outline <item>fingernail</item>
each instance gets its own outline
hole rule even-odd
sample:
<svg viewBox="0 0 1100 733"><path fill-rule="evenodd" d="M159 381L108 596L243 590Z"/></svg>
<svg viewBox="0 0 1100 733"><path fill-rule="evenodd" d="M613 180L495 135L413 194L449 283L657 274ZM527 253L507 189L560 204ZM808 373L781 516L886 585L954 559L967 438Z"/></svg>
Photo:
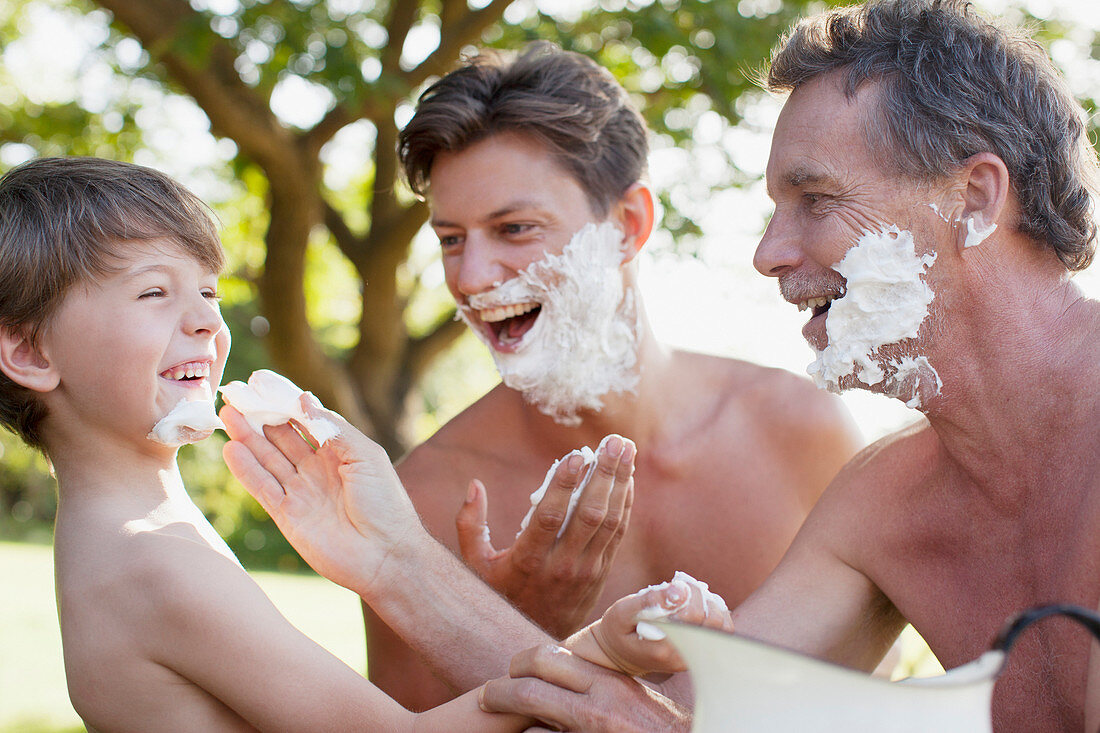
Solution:
<svg viewBox="0 0 1100 733"><path fill-rule="evenodd" d="M578 473L584 464L583 457L580 455L575 453L570 455L566 462L566 469L572 474Z"/></svg>
<svg viewBox="0 0 1100 733"><path fill-rule="evenodd" d="M677 581L673 581L668 587L665 592L665 603L670 607L674 607L683 603L687 596L687 590L681 582Z"/></svg>
<svg viewBox="0 0 1100 733"><path fill-rule="evenodd" d="M616 436L609 439L606 445L606 451L608 456L615 458L619 457L623 449L623 441L618 437Z"/></svg>
<svg viewBox="0 0 1100 733"><path fill-rule="evenodd" d="M485 689L484 685L479 688L478 697L478 704L480 709L485 712L491 712L485 705L484 701Z"/></svg>
<svg viewBox="0 0 1100 733"><path fill-rule="evenodd" d="M466 503L470 503L473 502L476 496L477 490L476 486L472 482L468 487L466 498Z"/></svg>
<svg viewBox="0 0 1100 733"><path fill-rule="evenodd" d="M308 403L313 407L319 409L323 409L323 405L317 397L311 392L306 391L305 394L307 398Z"/></svg>

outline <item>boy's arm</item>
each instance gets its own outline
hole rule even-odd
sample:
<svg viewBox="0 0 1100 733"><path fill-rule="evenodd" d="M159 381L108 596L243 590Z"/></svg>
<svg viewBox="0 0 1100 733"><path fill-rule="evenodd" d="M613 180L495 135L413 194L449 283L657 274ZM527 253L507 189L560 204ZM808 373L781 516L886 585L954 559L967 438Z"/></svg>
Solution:
<svg viewBox="0 0 1100 733"><path fill-rule="evenodd" d="M142 552L157 573L146 573L138 593L143 612L134 614L128 633L142 646L143 655L201 688L257 729L288 731L349 730L369 726L384 730L405 731L419 730L432 719L431 730L479 729L507 731L523 729L524 721L518 718L493 718L479 711L473 698L451 703L421 721L288 623L252 579L230 560L190 540L175 536L151 535L143 543ZM173 725L195 730L219 730L208 706L180 704L179 710L194 710L194 719L176 718ZM159 721L134 721L138 728L155 728ZM190 688L177 687L183 703ZM223 719L225 729L237 729ZM118 700L115 707L127 707Z"/></svg>

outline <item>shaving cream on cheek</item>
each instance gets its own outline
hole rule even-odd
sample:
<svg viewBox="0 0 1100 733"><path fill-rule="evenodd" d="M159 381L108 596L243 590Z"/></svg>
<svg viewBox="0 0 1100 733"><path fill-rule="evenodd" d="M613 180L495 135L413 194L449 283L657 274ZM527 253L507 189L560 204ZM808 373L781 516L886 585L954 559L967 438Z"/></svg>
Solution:
<svg viewBox="0 0 1100 733"><path fill-rule="evenodd" d="M827 314L826 329L829 343L807 370L819 386L838 393L842 377L853 375L869 386L885 383L884 389L888 394L891 387L906 391L913 406L919 406L921 390L932 389L931 395L939 392L939 376L925 356L907 357L892 361L875 360L881 347L917 337L921 325L927 318L934 294L922 277L936 259L936 254L916 255L913 233L890 226L876 232L868 230L833 268L846 278L846 295L833 301Z"/></svg>
<svg viewBox="0 0 1100 733"><path fill-rule="evenodd" d="M458 311L478 337L488 345L504 384L522 393L527 401L563 425L579 425L579 411L600 409L604 395L634 391L638 381L637 369L638 313L632 292L625 289L622 274L622 232L610 222L599 224L587 224L573 236L560 255L549 254L520 271L517 276L487 292L472 295ZM535 323L511 353L497 351L481 329L471 321L471 310L536 301L541 307Z"/></svg>

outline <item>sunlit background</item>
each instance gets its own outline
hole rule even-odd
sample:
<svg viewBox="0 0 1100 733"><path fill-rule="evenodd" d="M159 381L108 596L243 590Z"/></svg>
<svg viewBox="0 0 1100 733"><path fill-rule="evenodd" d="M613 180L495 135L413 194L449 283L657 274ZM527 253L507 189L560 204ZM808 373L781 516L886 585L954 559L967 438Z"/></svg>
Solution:
<svg viewBox="0 0 1100 733"><path fill-rule="evenodd" d="M751 266L751 256L771 210L761 180L779 102L763 93L747 93L737 100L738 125L708 108L670 108L662 122L693 144L677 144L669 133L654 135L649 178L663 200L665 221L694 223L694 229L676 240L665 230L657 231L640 259L643 294L657 336L674 345L749 360L802 374L813 355L799 333L807 316L780 299L775 281L758 275ZM74 106L96 114L94 131L73 152L119 158L119 149L133 150L130 159L176 176L216 209L236 273L254 271L262 266L263 185L252 171L234 168L237 145L211 135L209 118L191 99L142 73L149 59L137 40L122 38L106 48L109 15L58 0L20 0L21 18L0 51L0 114L15 107L61 114ZM0 611L0 731L53 730L76 723L59 678L56 618L4 602ZM48 550L54 488L41 460L4 432L0 441L0 538L40 544L0 544L0 566L6 594L34 598L37 610L50 603ZM223 469L218 438L184 451L180 461L197 502L249 566L296 572L302 565L257 507ZM1045 20L1051 53L1081 100L1100 99L1100 62L1091 56L1100 21L1100 4L1084 0L985 0L977 4L1014 22L1026 17ZM406 429L412 443L419 442L497 382L487 352L473 338L462 338L439 359L412 396ZM351 267L332 243L319 236L309 247L306 287L310 297L310 323L328 349L346 349L354 342L362 295ZM365 120L345 127L323 148L324 182L335 193L360 186L377 133ZM271 89L271 108L288 127L306 129L317 123L337 101L330 90L297 74L287 74ZM448 302L434 236L423 230L417 237L404 272L424 292L413 303L410 316L428 319ZM236 318L236 346L241 364L262 362L263 321L249 304L256 292L245 278L235 275L225 281L226 312ZM843 396L868 440L876 439L918 417L895 401L864 393ZM636 83L639 104L668 80L689 80L697 71L691 58L670 51ZM519 0L507 8L504 21L518 24L537 10L567 21L592 9L595 0ZM341 597L342 638L333 634L328 645L358 669L363 667L362 639L352 601ZM426 57L439 42L439 28L424 22L414 28L402 50L402 66L410 67ZM27 160L48 146L13 138L0 128L0 171ZM269 46L250 44L236 67L244 78L271 59ZM739 0L736 10L745 18L767 18L780 7L780 0ZM238 0L192 0L192 6L231 16ZM1100 298L1100 267L1075 277L1085 293ZM303 609L301 624L310 633L325 634L331 619L312 619ZM269 592L289 599L309 594L282 589L279 578L264 576ZM381 70L368 59L359 71L369 84ZM718 29L701 29L694 34L699 43L713 42ZM328 8L359 6L359 0L328 0ZM398 124L408 118L412 108L407 103L397 109ZM29 677L35 693L12 694ZM607 0L603 7L629 8L627 0ZM645 49L635 49L639 65L652 61ZM15 8L0 10L1 24ZM133 125L141 130L140 144L134 141ZM368 25L362 33L385 32Z"/></svg>

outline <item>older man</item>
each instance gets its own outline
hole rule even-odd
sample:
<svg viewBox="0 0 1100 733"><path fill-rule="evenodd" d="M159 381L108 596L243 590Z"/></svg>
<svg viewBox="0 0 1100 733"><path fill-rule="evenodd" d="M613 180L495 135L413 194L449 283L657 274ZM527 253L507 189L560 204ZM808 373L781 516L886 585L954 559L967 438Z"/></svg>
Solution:
<svg viewBox="0 0 1100 733"><path fill-rule="evenodd" d="M428 530L465 558L487 582L558 639L601 613L611 601L688 567L732 602L741 602L773 570L820 492L860 445L853 425L838 401L788 372L663 346L651 333L638 287L634 259L653 229L653 204L644 177L648 131L613 76L587 58L543 43L518 56L484 53L427 89L401 136L400 151L408 180L431 204L431 225L439 238L446 281L464 319L491 352L504 381L450 422L400 464L399 474ZM580 445L594 446L609 432L633 438L638 450L629 530L625 519L627 495L586 492L565 526L571 482L554 483L517 540L512 540L531 507L529 496L555 458ZM434 678L407 642L366 607L371 680L408 706L427 707L454 694ZM509 549L495 550L487 537L491 525L496 542Z"/></svg>
<svg viewBox="0 0 1100 733"><path fill-rule="evenodd" d="M776 209L754 258L761 273L777 278L785 299L813 310L802 333L818 353L809 371L828 389L861 388L894 396L922 411L928 420L872 445L841 471L820 500L774 574L733 613L739 632L860 669L870 670L909 620L947 668L978 657L1008 616L1037 603L1068 602L1096 609L1100 600L1100 308L1073 284L1071 274L1088 266L1096 247L1091 198L1097 166L1086 136L1082 111L1040 47L1018 30L993 25L956 0L888 0L830 12L799 24L772 59L769 88L790 93L776 126L766 178ZM1100 724L1098 650L1083 631L1055 621L1028 632L1013 652L995 691L993 714L997 731L1077 731ZM513 661L513 677L542 677L560 688L525 679L490 682L483 701L496 710L524 710L572 729L628 729L637 703L615 704L625 685L572 657L532 652Z"/></svg>

